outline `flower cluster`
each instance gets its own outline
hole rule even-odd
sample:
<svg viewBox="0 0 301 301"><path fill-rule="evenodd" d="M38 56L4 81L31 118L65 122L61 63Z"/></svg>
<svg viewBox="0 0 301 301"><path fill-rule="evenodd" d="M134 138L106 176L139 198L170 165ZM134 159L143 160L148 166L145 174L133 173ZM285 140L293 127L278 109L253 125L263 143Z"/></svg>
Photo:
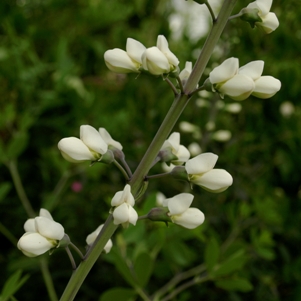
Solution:
<svg viewBox="0 0 301 301"><path fill-rule="evenodd" d="M60 224L54 221L51 215L47 210L42 208L39 213L39 217L32 218L27 220L24 225L25 234L19 239L17 246L26 256L31 257L35 257L40 255L54 248L58 248L60 240L62 240L65 235L63 226Z"/></svg>
<svg viewBox="0 0 301 301"><path fill-rule="evenodd" d="M262 27L263 30L268 34L272 32L279 26L279 22L277 17L275 13L270 12L273 0L256 0L248 5L247 7L242 9L240 13L241 14L241 18L246 21L249 22L252 27L257 26Z"/></svg>
<svg viewBox="0 0 301 301"><path fill-rule="evenodd" d="M115 194L111 201L111 206L114 207L113 216L114 220L114 224L117 225L121 224L125 227L127 227L130 223L134 225L136 225L136 223L138 219L138 215L137 213L133 207L135 203L135 200L131 192L131 186L127 184L124 189L123 191L120 191Z"/></svg>
<svg viewBox="0 0 301 301"><path fill-rule="evenodd" d="M64 138L59 141L58 147L62 155L66 160L70 162L77 163L85 161L106 161L110 162L113 157L113 152L107 150L122 150L122 145L118 142L113 139L110 135L104 128L100 128L99 131L89 125L82 125L80 128L80 138L72 137ZM107 155L105 159L104 159L104 155Z"/></svg>
<svg viewBox="0 0 301 301"><path fill-rule="evenodd" d="M102 229L104 225L102 224L94 231L87 236L86 241L86 242L88 246L92 246L92 245L96 239ZM106 254L109 253L113 245L112 241L113 240L109 239L104 248L104 250Z"/></svg>
<svg viewBox="0 0 301 301"><path fill-rule="evenodd" d="M251 62L239 68L239 63L238 59L233 57L226 60L212 71L209 76L209 80L212 85L212 90L220 93L221 97L226 95L235 100L243 100L252 95L256 97L265 99L271 97L279 91L281 87L281 82L277 79L271 76L261 76L263 70L264 62L260 60Z"/></svg>
<svg viewBox="0 0 301 301"><path fill-rule="evenodd" d="M157 39L157 45L153 47L147 48L140 42L131 38L127 38L126 51L116 48L105 52L104 57L107 67L112 71L118 73L137 73L144 71L154 75L159 75L166 74L177 71L179 61L175 55L170 51L167 40L163 35L159 35Z"/></svg>

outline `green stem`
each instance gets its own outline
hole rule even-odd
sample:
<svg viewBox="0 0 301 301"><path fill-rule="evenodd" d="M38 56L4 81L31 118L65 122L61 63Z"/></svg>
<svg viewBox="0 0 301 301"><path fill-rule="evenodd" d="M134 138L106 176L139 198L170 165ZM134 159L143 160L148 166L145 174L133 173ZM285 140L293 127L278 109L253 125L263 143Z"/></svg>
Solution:
<svg viewBox="0 0 301 301"><path fill-rule="evenodd" d="M215 15L213 11L211 6L208 1L205 1L205 5L206 5L209 11L212 18L213 22L215 21Z"/></svg>
<svg viewBox="0 0 301 301"><path fill-rule="evenodd" d="M7 165L8 168L10 172L16 190L19 198L26 212L29 217L34 218L36 215L27 196L22 183L17 167L17 164L15 160L10 160Z"/></svg>
<svg viewBox="0 0 301 301"><path fill-rule="evenodd" d="M130 181L131 188L133 195L136 195L143 185L144 180L153 164L162 145L167 138L188 102L190 97L190 93L194 90L198 83L210 58L216 44L225 26L233 8L237 0L225 0L218 17L214 23L211 31L208 36L201 53L193 69L191 74L184 87L184 93L177 95L177 96L152 142L134 173ZM117 228L117 226L113 224L113 217L110 215L93 245L88 251L83 262L79 266L72 276L60 300L61 301L73 301L79 289L87 275L101 253L105 245Z"/></svg>
<svg viewBox="0 0 301 301"><path fill-rule="evenodd" d="M160 178L165 177L171 174L169 173L171 172L166 172L168 173L164 173L152 175L146 177L146 180L157 178Z"/></svg>
<svg viewBox="0 0 301 301"><path fill-rule="evenodd" d="M122 164L119 164L115 159L113 162L115 165L121 172L125 178L127 182L129 180L129 176L125 169L120 165Z"/></svg>
<svg viewBox="0 0 301 301"><path fill-rule="evenodd" d="M104 225L102 229L94 243L88 251L84 258L85 258L74 272L72 275L70 280L64 291L60 301L73 301L78 291L89 272L100 255L103 250L104 246L114 233L118 226L114 225L112 215L110 215Z"/></svg>
<svg viewBox="0 0 301 301"><path fill-rule="evenodd" d="M55 291L51 275L48 268L48 264L46 258L42 258L44 257L40 258L40 269L41 269L44 281L45 282L48 294L51 301L57 301L58 299L58 298Z"/></svg>

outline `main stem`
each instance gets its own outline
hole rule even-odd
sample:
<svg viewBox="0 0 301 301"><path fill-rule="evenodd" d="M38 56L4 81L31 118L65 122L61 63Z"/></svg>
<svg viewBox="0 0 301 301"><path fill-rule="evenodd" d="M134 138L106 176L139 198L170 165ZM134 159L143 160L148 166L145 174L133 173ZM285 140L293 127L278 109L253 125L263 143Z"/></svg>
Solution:
<svg viewBox="0 0 301 301"><path fill-rule="evenodd" d="M136 195L140 189L161 147L171 132L175 124L189 101L190 93L194 90L198 83L224 28L237 0L225 0L218 17L215 21L193 70L184 88L184 93L177 95L171 107L157 133L133 175L130 181L131 189L133 195ZM89 251L86 255L84 260L73 274L60 300L61 301L73 301L79 289L90 270L101 253L105 245L117 228L117 226L113 224L113 219L111 215L108 218L97 239Z"/></svg>

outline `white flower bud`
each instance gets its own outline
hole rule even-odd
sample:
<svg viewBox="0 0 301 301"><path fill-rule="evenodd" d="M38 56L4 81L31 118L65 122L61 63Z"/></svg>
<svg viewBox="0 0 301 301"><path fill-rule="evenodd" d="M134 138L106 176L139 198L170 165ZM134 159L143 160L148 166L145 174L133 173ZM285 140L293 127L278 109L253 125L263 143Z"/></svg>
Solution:
<svg viewBox="0 0 301 301"><path fill-rule="evenodd" d="M146 48L143 44L136 40L131 38L128 38L127 40L126 47L126 51L130 58L141 66L142 62L142 55Z"/></svg>
<svg viewBox="0 0 301 301"><path fill-rule="evenodd" d="M146 49L142 56L142 65L144 69L148 71L152 74L155 75L159 75L166 74L170 72L170 64L166 56L156 47L153 47Z"/></svg>
<svg viewBox="0 0 301 301"><path fill-rule="evenodd" d="M102 224L93 232L87 236L86 241L87 245L91 246L94 242L97 237L102 229L104 225ZM112 241L110 238L104 248L104 250L106 254L109 253L113 245Z"/></svg>
<svg viewBox="0 0 301 301"><path fill-rule="evenodd" d="M178 66L179 62L178 58L170 51L167 39L163 35L159 35L157 39L157 46L160 51L165 55L173 69Z"/></svg>
<svg viewBox="0 0 301 301"><path fill-rule="evenodd" d="M105 128L99 128L99 132L102 138L108 146L111 146L120 150L120 152L123 148L121 144L117 141L112 138L110 134L109 134Z"/></svg>
<svg viewBox="0 0 301 301"><path fill-rule="evenodd" d="M116 48L111 50L107 50L104 55L104 58L106 66L112 71L118 73L130 73L132 72L139 73L140 64L132 60L130 56L129 56L127 52L121 49Z"/></svg>
<svg viewBox="0 0 301 301"><path fill-rule="evenodd" d="M262 76L256 80L255 83L255 87L252 93L253 96L264 99L272 97L274 95L280 90L281 86L281 82L277 79L271 76Z"/></svg>

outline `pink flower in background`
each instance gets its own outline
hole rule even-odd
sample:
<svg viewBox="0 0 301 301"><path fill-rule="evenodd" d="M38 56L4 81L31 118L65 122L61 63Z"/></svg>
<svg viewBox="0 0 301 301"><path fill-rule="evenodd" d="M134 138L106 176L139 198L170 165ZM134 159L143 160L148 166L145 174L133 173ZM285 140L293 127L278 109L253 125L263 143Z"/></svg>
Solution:
<svg viewBox="0 0 301 301"><path fill-rule="evenodd" d="M77 193L81 191L83 187L82 183L79 181L74 181L71 186L72 191L76 192Z"/></svg>

